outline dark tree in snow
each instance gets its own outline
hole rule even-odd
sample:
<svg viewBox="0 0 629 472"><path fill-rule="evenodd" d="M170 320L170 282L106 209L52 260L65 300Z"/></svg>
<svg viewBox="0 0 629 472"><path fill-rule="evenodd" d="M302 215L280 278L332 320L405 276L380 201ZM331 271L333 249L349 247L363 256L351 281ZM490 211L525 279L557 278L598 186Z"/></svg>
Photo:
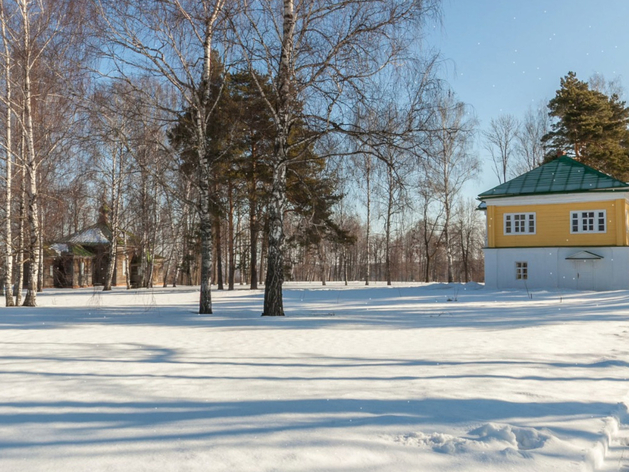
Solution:
<svg viewBox="0 0 629 472"><path fill-rule="evenodd" d="M578 79L574 72L570 72L561 79L561 87L548 105L550 116L557 120L551 125L551 131L542 138L548 151L547 158L552 159L560 152L565 152L584 163L622 179L629 177L629 109L616 93L609 96L590 88L588 84Z"/></svg>

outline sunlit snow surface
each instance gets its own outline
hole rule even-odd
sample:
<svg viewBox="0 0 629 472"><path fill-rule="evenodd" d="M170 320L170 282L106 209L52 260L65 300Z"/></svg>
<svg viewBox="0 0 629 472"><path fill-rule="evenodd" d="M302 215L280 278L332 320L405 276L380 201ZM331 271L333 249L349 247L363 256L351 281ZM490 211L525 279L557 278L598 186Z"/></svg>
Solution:
<svg viewBox="0 0 629 472"><path fill-rule="evenodd" d="M76 234L68 239L68 242L72 244L109 244L109 240L101 228L97 227L91 227Z"/></svg>
<svg viewBox="0 0 629 472"><path fill-rule="evenodd" d="M286 318L261 318L263 291L213 292L215 315L196 315L198 292L189 287L104 293L92 290L47 290L37 298L42 308L0 308L0 471L268 471L295 472L318 471L546 471L629 470L628 398L629 384L629 292L553 292L489 291L478 285L349 285L287 284L285 292Z"/></svg>

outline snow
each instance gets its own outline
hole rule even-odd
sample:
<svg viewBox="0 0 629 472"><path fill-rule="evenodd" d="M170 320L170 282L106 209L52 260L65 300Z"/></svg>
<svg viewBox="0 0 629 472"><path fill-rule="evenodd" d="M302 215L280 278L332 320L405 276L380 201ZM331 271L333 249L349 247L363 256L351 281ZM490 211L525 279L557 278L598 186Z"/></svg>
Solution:
<svg viewBox="0 0 629 472"><path fill-rule="evenodd" d="M37 297L41 307L0 309L0 471L287 471L551 471L629 471L629 381L629 291L601 292L553 292L489 291L481 285L349 285L286 284L285 295L286 318L261 317L263 291L213 292L215 315L197 315L198 289L189 287L146 290L47 290Z"/></svg>
<svg viewBox="0 0 629 472"><path fill-rule="evenodd" d="M50 249L56 252L58 257L59 256L69 251L69 248L67 244L59 243L55 243L50 246Z"/></svg>
<svg viewBox="0 0 629 472"><path fill-rule="evenodd" d="M104 233L100 227L94 227L88 228L73 236L68 240L69 243L74 244L109 244L110 241Z"/></svg>

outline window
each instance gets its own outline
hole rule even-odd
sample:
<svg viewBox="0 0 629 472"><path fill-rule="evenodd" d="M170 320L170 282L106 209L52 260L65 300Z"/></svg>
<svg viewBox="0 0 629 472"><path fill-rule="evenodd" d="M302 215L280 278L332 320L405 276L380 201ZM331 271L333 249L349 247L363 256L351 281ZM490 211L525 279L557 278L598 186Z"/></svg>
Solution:
<svg viewBox="0 0 629 472"><path fill-rule="evenodd" d="M504 235L521 234L535 234L536 230L536 213L506 213L504 216Z"/></svg>
<svg viewBox="0 0 629 472"><path fill-rule="evenodd" d="M575 211L571 212L571 233L606 233L606 210L589 210L587 211Z"/></svg>
<svg viewBox="0 0 629 472"><path fill-rule="evenodd" d="M519 280L527 280L528 278L528 263L526 262L516 262L516 279Z"/></svg>

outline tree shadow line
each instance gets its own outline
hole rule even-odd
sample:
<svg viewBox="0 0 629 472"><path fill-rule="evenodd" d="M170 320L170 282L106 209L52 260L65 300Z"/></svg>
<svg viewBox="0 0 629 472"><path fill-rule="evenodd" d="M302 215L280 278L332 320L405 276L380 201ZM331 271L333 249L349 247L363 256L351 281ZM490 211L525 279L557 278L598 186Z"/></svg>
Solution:
<svg viewBox="0 0 629 472"><path fill-rule="evenodd" d="M121 443L156 442L265 435L289 431L304 431L320 429L338 429L393 426L411 432L433 424L457 425L475 423L524 421L542 423L550 418L557 422L608 416L617 406L602 402L513 402L490 399L453 399L429 398L418 400L388 400L334 398L330 399L297 399L222 401L210 402L170 401L136 402L0 402L0 423L6 428L38 427L55 429L59 432L53 437L49 434L29 440L0 440L0 448L6 450L24 450L36 447L76 446ZM567 441L576 437L592 439L592 433L563 427L561 433ZM124 430L138 428L145 431L129 436ZM195 425L188 432L184 429L189 421ZM174 431L168 430L169 425L175 427ZM204 425L199 432L199 422Z"/></svg>

